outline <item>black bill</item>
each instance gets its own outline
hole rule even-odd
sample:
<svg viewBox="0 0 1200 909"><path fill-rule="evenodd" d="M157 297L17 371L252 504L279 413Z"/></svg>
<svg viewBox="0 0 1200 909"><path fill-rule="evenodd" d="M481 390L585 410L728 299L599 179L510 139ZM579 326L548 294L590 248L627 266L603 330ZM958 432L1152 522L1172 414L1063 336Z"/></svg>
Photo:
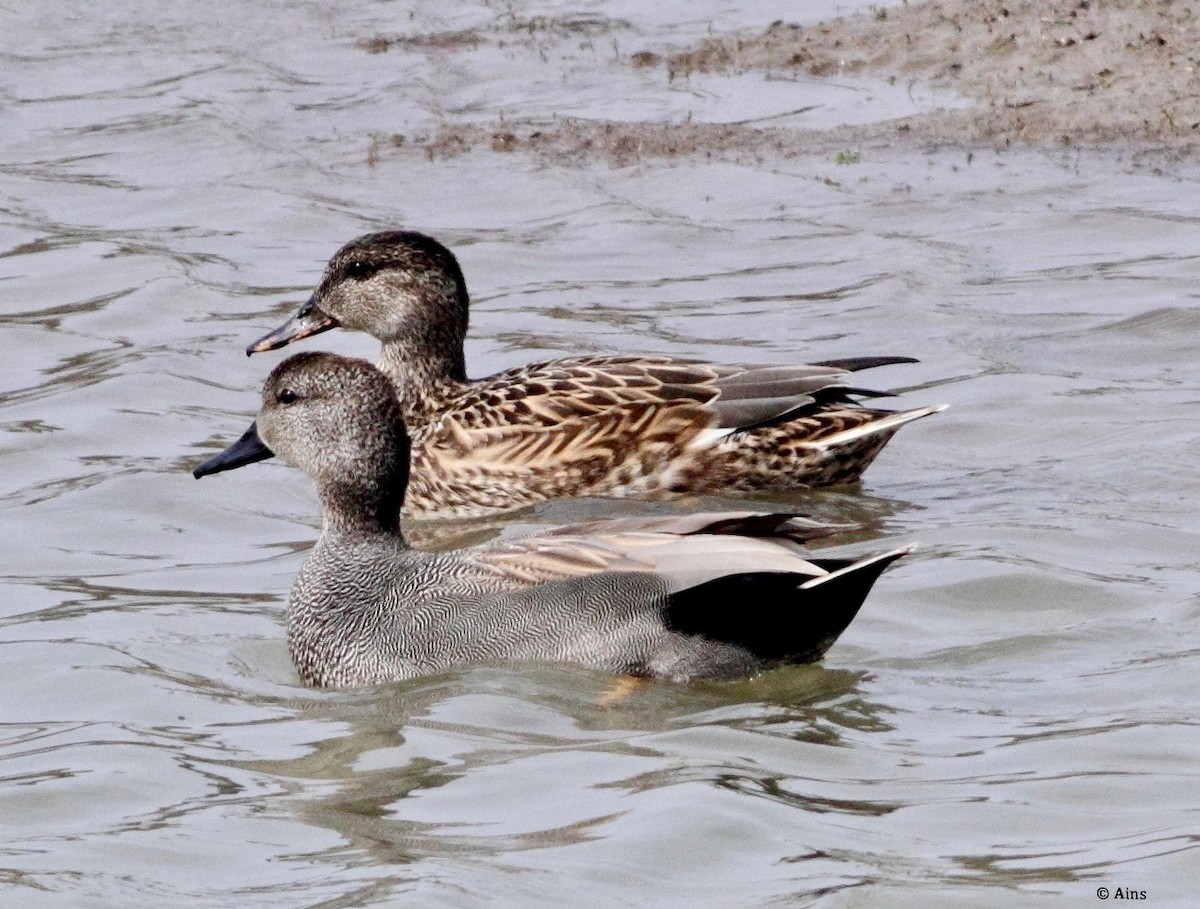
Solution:
<svg viewBox="0 0 1200 909"><path fill-rule="evenodd" d="M193 470L194 477L198 479L205 476L233 469L273 457L274 453L264 444L258 434L256 424L252 422L250 426L238 440L223 451L204 462Z"/></svg>

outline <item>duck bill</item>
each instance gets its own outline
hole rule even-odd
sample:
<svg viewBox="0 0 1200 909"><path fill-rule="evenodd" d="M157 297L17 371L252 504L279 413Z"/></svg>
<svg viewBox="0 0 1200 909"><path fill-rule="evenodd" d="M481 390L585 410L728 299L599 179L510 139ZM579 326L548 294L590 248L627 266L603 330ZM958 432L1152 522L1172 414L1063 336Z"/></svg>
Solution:
<svg viewBox="0 0 1200 909"><path fill-rule="evenodd" d="M250 426L239 439L223 451L199 465L192 471L195 479L233 469L273 457L274 454L262 441L258 434L256 425L253 421Z"/></svg>
<svg viewBox="0 0 1200 909"><path fill-rule="evenodd" d="M301 339L338 327L337 321L318 308L311 296L301 307L297 313L281 326L248 346L246 350L247 355L274 350Z"/></svg>

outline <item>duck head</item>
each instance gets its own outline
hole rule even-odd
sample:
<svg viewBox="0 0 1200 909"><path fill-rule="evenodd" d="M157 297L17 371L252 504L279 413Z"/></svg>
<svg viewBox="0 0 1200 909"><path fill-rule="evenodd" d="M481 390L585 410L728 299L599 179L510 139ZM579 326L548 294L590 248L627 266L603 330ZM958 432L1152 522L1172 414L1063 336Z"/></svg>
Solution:
<svg viewBox="0 0 1200 909"><path fill-rule="evenodd" d="M326 527L395 530L408 476L410 445L393 385L375 367L365 361L323 352L304 352L280 363L267 378L257 419L236 443L194 469L196 478L236 468L274 456L310 474L323 503Z"/></svg>
<svg viewBox="0 0 1200 909"><path fill-rule="evenodd" d="M453 361L447 368L459 380L465 377L462 361L462 344L467 331L469 298L461 269L454 255L442 244L423 234L410 231L386 231L363 235L342 247L328 263L317 288L291 320L247 347L247 354L276 349L294 341L337 327L368 333L385 344L423 351L428 356L449 355Z"/></svg>

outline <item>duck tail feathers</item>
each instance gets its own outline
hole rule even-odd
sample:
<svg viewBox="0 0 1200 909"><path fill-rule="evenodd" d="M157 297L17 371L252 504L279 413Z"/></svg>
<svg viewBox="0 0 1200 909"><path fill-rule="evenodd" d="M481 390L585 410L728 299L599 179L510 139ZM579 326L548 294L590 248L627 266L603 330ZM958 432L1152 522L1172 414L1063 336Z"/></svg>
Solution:
<svg viewBox="0 0 1200 909"><path fill-rule="evenodd" d="M665 616L670 629L744 647L766 663L803 663L819 660L851 623L880 575L890 564L916 548L909 546L860 559L811 559L828 573L813 577L780 572L747 573L719 578L672 595Z"/></svg>
<svg viewBox="0 0 1200 909"><path fill-rule="evenodd" d="M814 443L824 449L841 447L858 441L864 438L884 433L891 434L907 423L944 411L949 405L942 404L884 414L879 417L857 426L827 436Z"/></svg>
<svg viewBox="0 0 1200 909"><path fill-rule="evenodd" d="M862 356L827 360L815 362L810 365L836 368L854 372L889 365L919 363L918 359L905 356Z"/></svg>

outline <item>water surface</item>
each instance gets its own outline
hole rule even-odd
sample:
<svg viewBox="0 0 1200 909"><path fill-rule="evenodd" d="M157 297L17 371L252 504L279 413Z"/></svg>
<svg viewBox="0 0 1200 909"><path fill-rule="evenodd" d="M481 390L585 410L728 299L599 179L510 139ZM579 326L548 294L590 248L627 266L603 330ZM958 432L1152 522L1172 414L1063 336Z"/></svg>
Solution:
<svg viewBox="0 0 1200 909"><path fill-rule="evenodd" d="M762 163L554 161L482 150L449 159L378 147L377 138L508 116L739 120L768 117L808 126L900 115L928 100L858 80L762 83L714 76L668 84L663 71L629 67L626 55L792 14L707 1L687 21L631 3L306 3L105 9L57 0L6 14L0 113L0 330L3 334L0 651L0 885L15 906L561 904L565 898L597 905L1030 906L1092 903L1097 886L1144 889L1151 904L1188 903L1196 870L1197 480L1197 172L1132 170L1099 153L866 151L851 165L824 154ZM313 497L301 475L272 463L195 484L189 467L243 430L275 355L246 360L244 345L281 321L344 239L396 224L433 232L459 253L475 302L467 360L476 374L555 354L642 350L763 364L878 353L922 358L871 377L905 392L903 404L951 403L949 412L905 428L856 490L777 502L867 522L855 549L917 541L922 549L884 576L859 618L821 666L785 669L739 685L651 686L611 704L609 679L566 667L484 668L364 692L323 693L300 689L282 643L286 591L318 524ZM530 525L628 509L611 503L556 503L520 518ZM370 54L371 37L461 32L471 40L411 42ZM330 333L307 345L372 357L368 339ZM813 3L813 19L851 6Z"/></svg>

